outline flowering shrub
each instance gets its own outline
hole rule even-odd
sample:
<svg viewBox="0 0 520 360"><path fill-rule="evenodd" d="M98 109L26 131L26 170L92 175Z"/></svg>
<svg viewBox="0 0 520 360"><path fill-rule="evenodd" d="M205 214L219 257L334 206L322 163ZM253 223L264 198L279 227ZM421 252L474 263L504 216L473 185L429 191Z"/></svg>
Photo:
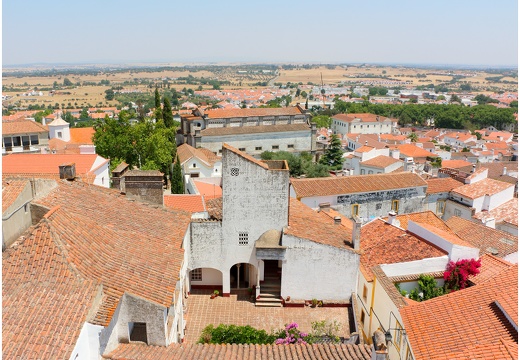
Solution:
<svg viewBox="0 0 520 360"><path fill-rule="evenodd" d="M469 259L463 259L456 262L450 261L447 266L445 273L444 271L445 288L451 292L462 289L466 288L468 286L468 282L469 276L476 275L480 273L479 267L481 266L481 260Z"/></svg>
<svg viewBox="0 0 520 360"><path fill-rule="evenodd" d="M298 328L298 324L293 322L285 326L285 337L281 337L276 340L274 344L307 344L305 338L308 337L308 334L300 331Z"/></svg>

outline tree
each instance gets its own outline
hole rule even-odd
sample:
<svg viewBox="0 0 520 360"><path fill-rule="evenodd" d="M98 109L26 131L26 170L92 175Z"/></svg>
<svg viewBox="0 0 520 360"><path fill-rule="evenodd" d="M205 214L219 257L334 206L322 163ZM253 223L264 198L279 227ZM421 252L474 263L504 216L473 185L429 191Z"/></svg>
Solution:
<svg viewBox="0 0 520 360"><path fill-rule="evenodd" d="M171 105L169 100L166 96L164 99L163 117L165 126L168 128L170 128L174 127L174 123Z"/></svg>
<svg viewBox="0 0 520 360"><path fill-rule="evenodd" d="M301 93L301 91L298 87L295 94L295 97L300 97Z"/></svg>
<svg viewBox="0 0 520 360"><path fill-rule="evenodd" d="M115 94L113 89L109 89L105 91L105 99L109 101L113 100L115 95Z"/></svg>
<svg viewBox="0 0 520 360"><path fill-rule="evenodd" d="M451 94L450 103L456 102L460 103L461 101L461 99L455 94L453 94L452 96Z"/></svg>
<svg viewBox="0 0 520 360"><path fill-rule="evenodd" d="M408 135L408 139L412 140L410 141L412 142L416 142L418 141L418 137L416 133L414 132L413 132Z"/></svg>
<svg viewBox="0 0 520 360"><path fill-rule="evenodd" d="M162 110L161 106L160 95L158 89L159 88L156 88L154 98L155 96L155 116L156 120L162 120L163 118Z"/></svg>
<svg viewBox="0 0 520 360"><path fill-rule="evenodd" d="M177 154L176 160L173 166L173 170L171 178L171 193L174 194L183 194L184 192L184 185L182 177L182 171L179 158Z"/></svg>
<svg viewBox="0 0 520 360"><path fill-rule="evenodd" d="M63 82L63 85L66 86L73 86L73 83L67 78L65 78Z"/></svg>
<svg viewBox="0 0 520 360"><path fill-rule="evenodd" d="M312 118L312 122L316 123L317 127L320 128L330 128L332 122L332 118L330 116L324 115L317 115L319 116L315 116Z"/></svg>
<svg viewBox="0 0 520 360"><path fill-rule="evenodd" d="M325 151L324 155L320 159L319 164L326 165L333 169L337 169L338 170L342 168L343 164L343 152L341 144L341 141L337 135L333 134L331 137L328 148Z"/></svg>
<svg viewBox="0 0 520 360"><path fill-rule="evenodd" d="M307 98L308 95L306 91L301 91L300 96L303 98Z"/></svg>

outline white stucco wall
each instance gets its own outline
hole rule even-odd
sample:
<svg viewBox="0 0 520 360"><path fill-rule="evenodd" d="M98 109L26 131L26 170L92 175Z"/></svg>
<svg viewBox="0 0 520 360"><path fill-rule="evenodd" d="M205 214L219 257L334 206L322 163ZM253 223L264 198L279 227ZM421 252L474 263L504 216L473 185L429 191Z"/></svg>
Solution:
<svg viewBox="0 0 520 360"><path fill-rule="evenodd" d="M201 146L217 153L222 149L222 144L226 143L238 149L244 148L246 153L259 157L260 154L265 151L276 151L301 152L305 151L310 152L312 143L316 139L312 139L310 127L308 131L279 132L273 133L243 134L238 135L216 136L203 136L201 142ZM279 149L272 149L273 145L277 145ZM256 150L257 147L261 147L261 150ZM293 145L292 149L288 145Z"/></svg>
<svg viewBox="0 0 520 360"><path fill-rule="evenodd" d="M388 277L400 276L418 274L428 273L433 272L444 271L449 261L449 259L447 255L439 257L431 258L427 258L419 260L414 261L391 264L385 264L381 265L381 268L385 273Z"/></svg>
<svg viewBox="0 0 520 360"><path fill-rule="evenodd" d="M221 286L222 284L222 272L216 269L208 268L202 268L202 281L189 280L191 281L191 286L204 285L217 285Z"/></svg>
<svg viewBox="0 0 520 360"><path fill-rule="evenodd" d="M109 166L109 162L106 162L106 163L94 171L95 177L94 184L100 186L108 188L110 187L110 179ZM103 162L101 161L105 161L105 159L98 157L95 162L93 167L94 169L97 165L98 161Z"/></svg>
<svg viewBox="0 0 520 360"><path fill-rule="evenodd" d="M287 247L285 260L282 267L282 275L281 294L283 298L290 296L294 299L301 299L310 300L314 298L321 300L348 300L356 289L356 280L359 263L359 255L351 251L302 239L289 235L284 235L282 244Z"/></svg>
<svg viewBox="0 0 520 360"><path fill-rule="evenodd" d="M510 254L504 257L504 261L505 260L514 264L517 264L518 262L518 252L516 252L511 254Z"/></svg>
<svg viewBox="0 0 520 360"><path fill-rule="evenodd" d="M457 261L461 259L479 259L479 249L477 248L455 244L443 238L439 235L432 232L420 226L419 224L412 221L408 221L408 231L415 234L420 237L442 249L448 252L449 257L451 261Z"/></svg>
<svg viewBox="0 0 520 360"><path fill-rule="evenodd" d="M69 359L72 360L98 360L100 357L100 348L99 337L103 327L98 325L94 325L89 323L85 323L82 328L74 349Z"/></svg>
<svg viewBox="0 0 520 360"><path fill-rule="evenodd" d="M509 233L515 236L518 236L518 227L512 224L501 222L502 223L497 223L495 227L497 230L501 230Z"/></svg>
<svg viewBox="0 0 520 360"><path fill-rule="evenodd" d="M510 187L498 193L494 194L490 196L489 205L489 210L492 210L500 206L514 197L514 186L513 183Z"/></svg>

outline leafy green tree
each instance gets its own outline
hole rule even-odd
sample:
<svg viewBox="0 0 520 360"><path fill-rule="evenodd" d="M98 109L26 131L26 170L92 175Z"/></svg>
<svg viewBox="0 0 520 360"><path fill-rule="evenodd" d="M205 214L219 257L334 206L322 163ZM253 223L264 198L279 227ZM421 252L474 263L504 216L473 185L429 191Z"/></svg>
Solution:
<svg viewBox="0 0 520 360"><path fill-rule="evenodd" d="M308 95L306 91L301 91L300 96L303 98L307 98Z"/></svg>
<svg viewBox="0 0 520 360"><path fill-rule="evenodd" d="M343 162L343 152L342 148L341 141L337 135L333 134L331 137L328 148L325 151L324 155L320 159L320 164L329 166L330 168L338 170L342 168Z"/></svg>
<svg viewBox="0 0 520 360"><path fill-rule="evenodd" d="M174 194L183 194L184 192L184 184L182 176L182 171L179 158L177 155L175 163L173 166L173 170L171 180L171 193Z"/></svg>
<svg viewBox="0 0 520 360"><path fill-rule="evenodd" d="M163 119L163 115L162 112L160 95L157 87L155 90L154 98L155 96L155 117L157 121Z"/></svg>
<svg viewBox="0 0 520 360"><path fill-rule="evenodd" d="M170 101L166 96L164 99L163 115L164 123L167 128L172 128L174 125L172 110L171 106Z"/></svg>
<svg viewBox="0 0 520 360"><path fill-rule="evenodd" d="M73 84L71 80L67 78L65 78L63 82L63 85L66 86L73 86Z"/></svg>
<svg viewBox="0 0 520 360"><path fill-rule="evenodd" d="M412 142L416 142L418 141L418 137L416 133L414 132L413 132L408 135L408 139L412 140L410 141Z"/></svg>
<svg viewBox="0 0 520 360"><path fill-rule="evenodd" d="M300 97L301 93L301 91L298 87L295 94L295 97Z"/></svg>
<svg viewBox="0 0 520 360"><path fill-rule="evenodd" d="M461 100L457 95L453 94L452 96L451 94L450 103L456 102L460 103L461 101Z"/></svg>
<svg viewBox="0 0 520 360"><path fill-rule="evenodd" d="M330 128L330 127L332 123L332 119L330 116L324 115L317 115L319 116L315 116L312 118L312 122L316 123L317 127L320 128Z"/></svg>
<svg viewBox="0 0 520 360"><path fill-rule="evenodd" d="M105 99L109 101L113 100L115 95L115 94L113 89L109 89L105 91Z"/></svg>

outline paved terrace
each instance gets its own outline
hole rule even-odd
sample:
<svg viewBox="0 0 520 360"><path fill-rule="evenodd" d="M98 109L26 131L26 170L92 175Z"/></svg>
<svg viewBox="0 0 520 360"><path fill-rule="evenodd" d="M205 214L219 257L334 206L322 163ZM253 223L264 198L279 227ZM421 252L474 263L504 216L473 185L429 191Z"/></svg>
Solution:
<svg viewBox="0 0 520 360"><path fill-rule="evenodd" d="M348 337L351 332L349 328L348 312L349 308L345 307L330 307L312 308L307 306L302 308L281 307L277 308L257 308L254 303L250 301L247 290L240 292L237 296L237 292L232 292L230 297L224 297L220 296L214 299L210 299L211 290L193 290L187 300L187 311L185 315L186 323L186 335L184 341L188 343L196 343L204 327L210 324L217 326L221 324L232 324L241 326L248 325L258 329L263 329L267 331L282 329L287 323L297 322L301 331L310 332L312 329L311 325L312 321L337 320L341 325L339 336Z"/></svg>

